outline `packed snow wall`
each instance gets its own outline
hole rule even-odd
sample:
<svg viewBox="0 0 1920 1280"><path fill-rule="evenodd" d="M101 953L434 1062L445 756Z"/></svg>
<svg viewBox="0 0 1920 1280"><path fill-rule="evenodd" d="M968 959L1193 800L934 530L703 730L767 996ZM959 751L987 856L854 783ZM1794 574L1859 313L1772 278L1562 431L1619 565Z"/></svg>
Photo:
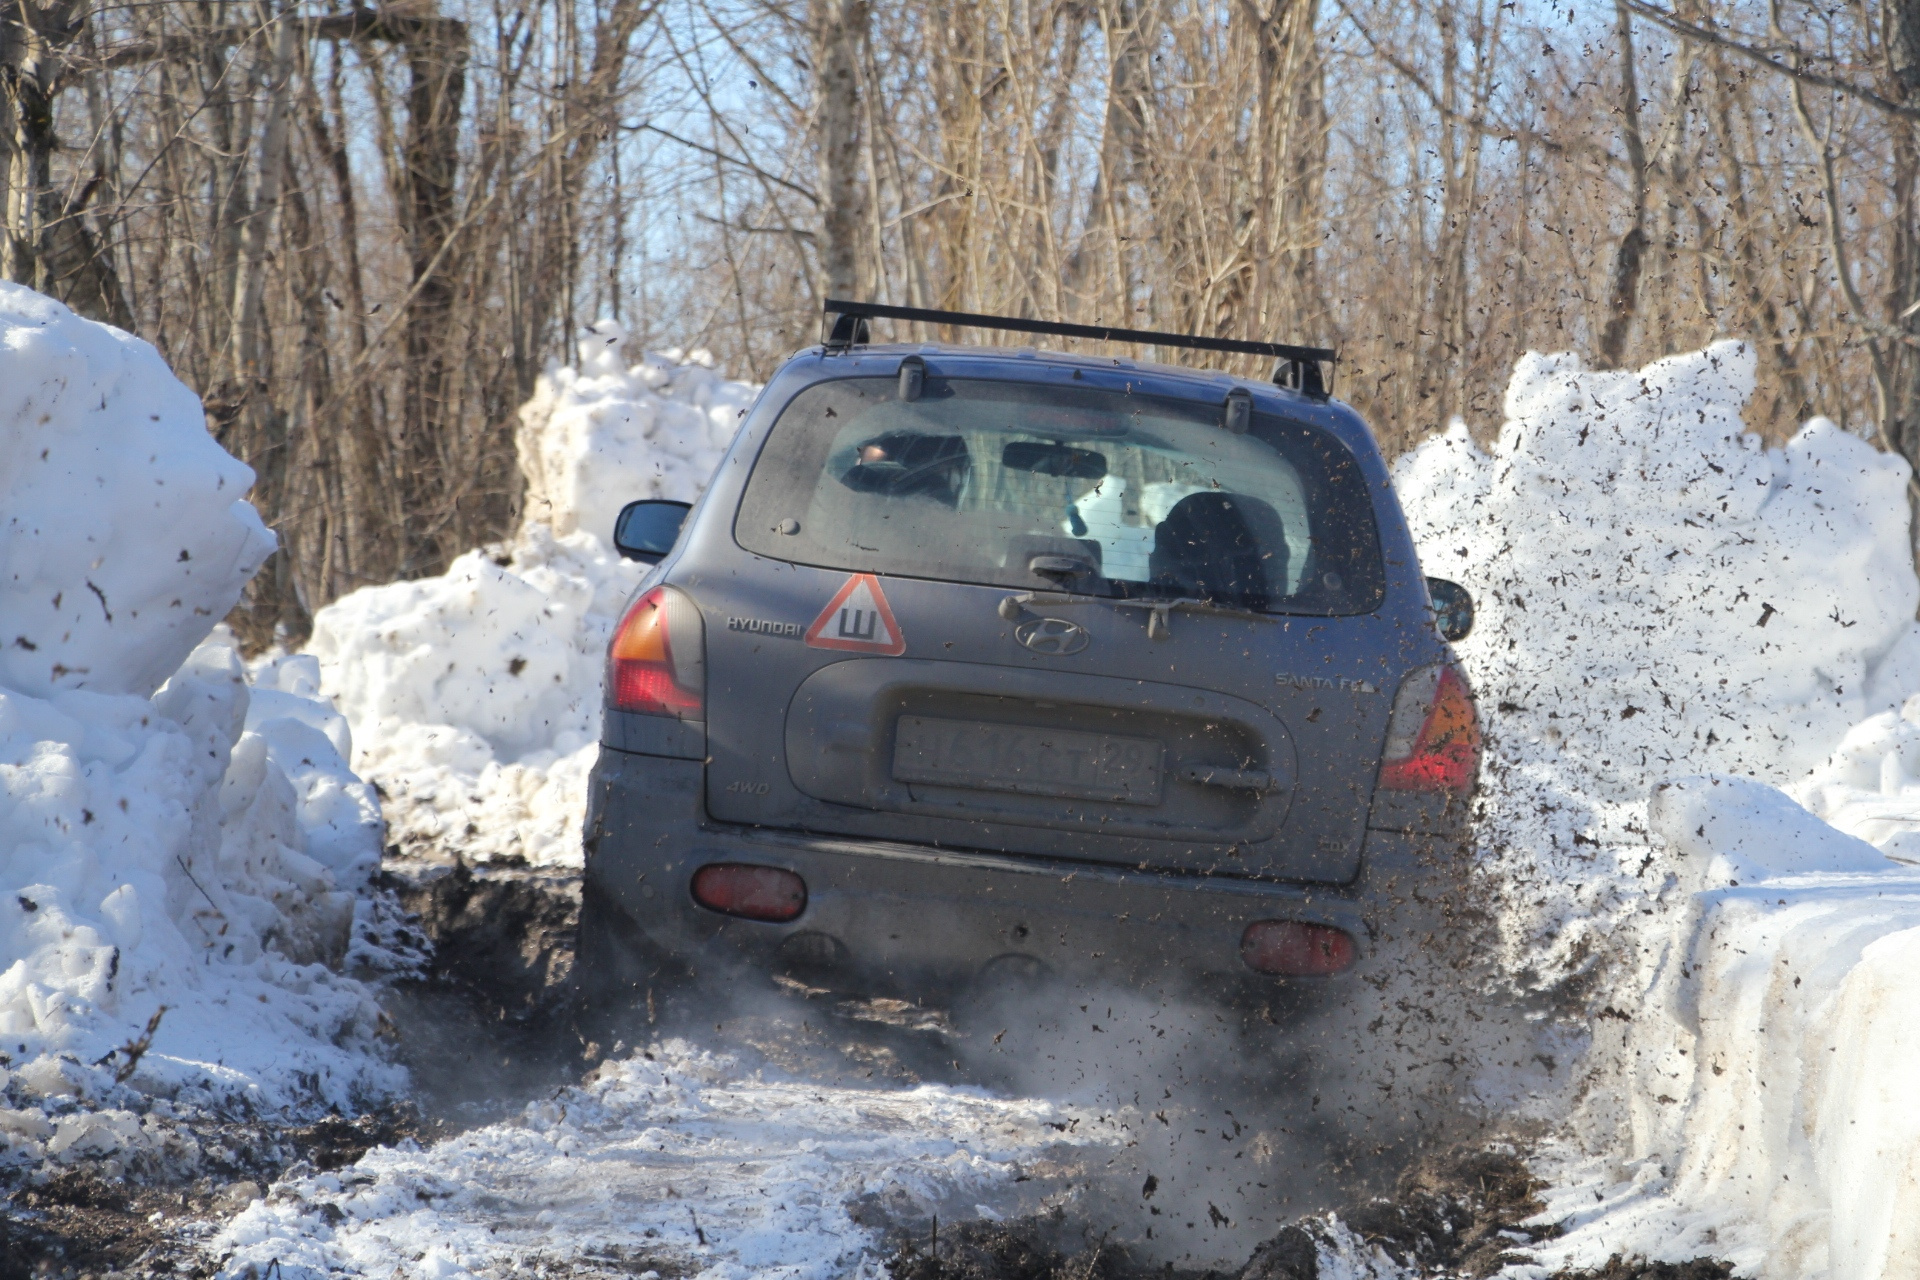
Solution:
<svg viewBox="0 0 1920 1280"><path fill-rule="evenodd" d="M1817 766L1854 724L1920 690L1920 673L1906 663L1919 591L1906 544L1905 463L1818 418L1776 451L1744 431L1740 415L1753 383L1753 353L1732 341L1633 371L1587 372L1570 355L1523 357L1506 397L1507 420L1486 452L1458 425L1399 459L1394 475L1427 572L1467 585L1478 605L1477 628L1457 649L1473 678L1489 730L1484 841L1504 894L1509 968L1533 983L1555 983L1600 961L1609 929L1659 883L1655 867L1644 868L1646 798L1652 785L1683 774L1725 771L1785 785Z"/></svg>
<svg viewBox="0 0 1920 1280"><path fill-rule="evenodd" d="M1489 725L1478 852L1497 910L1503 978L1559 1015L1585 1057L1571 1098L1533 1099L1538 1115L1564 1124L1548 1211L1570 1234L1537 1252L1542 1274L1566 1261L1593 1266L1615 1252L1659 1258L1731 1257L1746 1274L1864 1279L1917 1273L1912 1224L1920 1219L1911 1033L1897 1019L1920 995L1909 961L1920 943L1920 874L1901 862L1919 842L1920 701L1910 721L1899 709L1920 686L1913 615L1920 595L1907 545L1906 463L1819 419L1776 450L1741 429L1754 358L1744 344L1724 343L1633 371L1588 372L1571 356L1528 356L1517 366L1499 433L1484 451L1459 425L1400 459L1395 474L1427 571L1468 585L1480 608L1475 633L1458 647Z"/></svg>
<svg viewBox="0 0 1920 1280"><path fill-rule="evenodd" d="M253 473L219 447L204 428L200 403L147 344L121 331L81 320L59 305L19 286L0 294L0 495L4 495L4 549L0 553L0 614L7 634L0 648L0 683L37 696L69 690L150 696L238 600L242 586L277 545L245 498Z"/></svg>
<svg viewBox="0 0 1920 1280"><path fill-rule="evenodd" d="M249 679L232 648L209 636L276 543L245 499L253 475L209 436L199 402L149 345L20 286L0 283L0 825L0 1149L17 1158L76 1158L142 1145L145 1119L124 1108L158 1095L183 1105L344 1106L399 1086L404 1077L372 1050L378 1011L359 983L338 974L352 943L358 889L377 865L382 836L376 798L347 768L347 723L316 695L318 663L291 657Z"/></svg>
<svg viewBox="0 0 1920 1280"><path fill-rule="evenodd" d="M705 352L649 354L628 365L622 328L604 320L579 337L579 365L549 369L521 414L518 457L527 479L526 523L512 543L468 552L439 577L361 590L318 612L308 651L320 659L325 688L353 724L358 745L355 767L381 784L393 840L404 850L483 861L519 859L536 866L578 867L587 778L599 740L602 665L613 625L644 569L611 551L611 528L621 506L640 497L697 498L759 389L717 376Z"/></svg>

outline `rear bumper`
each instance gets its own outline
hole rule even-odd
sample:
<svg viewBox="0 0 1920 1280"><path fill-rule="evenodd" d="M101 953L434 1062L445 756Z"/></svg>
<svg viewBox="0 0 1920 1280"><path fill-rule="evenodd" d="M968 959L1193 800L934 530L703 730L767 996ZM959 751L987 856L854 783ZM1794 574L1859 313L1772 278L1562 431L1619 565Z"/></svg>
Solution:
<svg viewBox="0 0 1920 1280"><path fill-rule="evenodd" d="M1393 832L1368 832L1360 876L1347 885L1301 885L1221 877L1173 875L1073 862L740 827L705 820L702 762L633 754L603 747L592 775L585 887L629 922L643 951L676 958L700 973L802 970L822 985L869 994L918 998L963 988L997 964L1093 983L1174 987L1229 1003L1256 1002L1286 985L1322 986L1353 981L1442 927L1441 890L1461 859L1445 842ZM1346 973L1331 979L1277 979L1253 972L1240 960L1240 938L1248 924L1272 918L1335 925L1354 937L1359 959ZM801 875L809 891L805 911L791 924L770 924L722 916L693 901L690 879L700 867L720 860L779 866Z"/></svg>

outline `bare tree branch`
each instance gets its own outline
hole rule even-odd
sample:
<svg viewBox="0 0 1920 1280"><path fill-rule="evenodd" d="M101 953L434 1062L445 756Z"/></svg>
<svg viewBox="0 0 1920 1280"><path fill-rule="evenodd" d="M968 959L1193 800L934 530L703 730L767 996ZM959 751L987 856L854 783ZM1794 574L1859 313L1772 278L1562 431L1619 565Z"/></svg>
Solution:
<svg viewBox="0 0 1920 1280"><path fill-rule="evenodd" d="M1679 36L1724 49L1752 63L1780 74L1802 84L1831 90L1854 98L1888 115L1909 119L1920 119L1920 109L1893 101L1861 85L1778 61L1766 51L1686 20L1645 0L1624 0L1634 13L1657 23ZM1780 35L1775 47L1795 56L1798 47Z"/></svg>

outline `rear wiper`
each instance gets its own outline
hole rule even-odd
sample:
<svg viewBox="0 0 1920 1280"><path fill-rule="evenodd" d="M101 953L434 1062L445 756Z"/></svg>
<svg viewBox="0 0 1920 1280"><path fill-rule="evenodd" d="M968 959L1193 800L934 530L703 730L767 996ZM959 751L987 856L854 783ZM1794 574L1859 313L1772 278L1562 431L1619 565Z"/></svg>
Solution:
<svg viewBox="0 0 1920 1280"><path fill-rule="evenodd" d="M1107 604L1124 608L1141 608L1150 610L1146 634L1151 641L1171 638L1169 615L1175 609L1271 622L1276 620L1273 616L1253 610L1196 598L1182 597L1164 599L1125 598L1047 593L1023 592L1003 598L998 607L999 616L1010 621L1017 619L1028 605L1052 607L1089 604Z"/></svg>

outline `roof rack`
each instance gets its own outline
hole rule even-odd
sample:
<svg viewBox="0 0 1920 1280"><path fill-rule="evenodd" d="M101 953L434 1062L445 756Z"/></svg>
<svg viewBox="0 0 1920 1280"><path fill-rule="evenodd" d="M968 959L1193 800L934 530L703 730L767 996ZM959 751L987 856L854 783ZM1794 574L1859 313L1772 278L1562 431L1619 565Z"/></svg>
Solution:
<svg viewBox="0 0 1920 1280"><path fill-rule="evenodd" d="M835 317L824 345L829 352L842 351L870 342L868 319L881 318L1106 341L1159 345L1277 358L1272 380L1277 384L1316 399L1328 399L1331 375L1323 377L1321 364L1334 365L1338 355L1334 349L1066 323L831 299L825 301L824 314Z"/></svg>

